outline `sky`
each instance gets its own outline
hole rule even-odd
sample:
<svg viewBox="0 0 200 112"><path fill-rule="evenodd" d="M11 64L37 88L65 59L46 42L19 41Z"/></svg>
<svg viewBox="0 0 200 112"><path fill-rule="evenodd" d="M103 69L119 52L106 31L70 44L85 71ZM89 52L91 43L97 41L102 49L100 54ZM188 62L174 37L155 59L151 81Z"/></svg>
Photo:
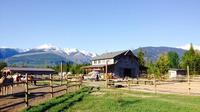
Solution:
<svg viewBox="0 0 200 112"><path fill-rule="evenodd" d="M200 45L200 0L0 0L0 46L19 48L31 48L45 44L51 44L63 48L76 48L90 51L100 53L109 51L113 51L129 49L135 49L139 47L152 46L164 46L175 47L184 45L190 43L197 45Z"/></svg>

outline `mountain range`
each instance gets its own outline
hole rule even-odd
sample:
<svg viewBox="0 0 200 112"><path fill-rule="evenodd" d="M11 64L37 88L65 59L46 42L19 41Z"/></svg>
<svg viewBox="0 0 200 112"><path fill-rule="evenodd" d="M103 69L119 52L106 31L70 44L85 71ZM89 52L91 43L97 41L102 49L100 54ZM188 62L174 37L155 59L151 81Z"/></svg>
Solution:
<svg viewBox="0 0 200 112"><path fill-rule="evenodd" d="M65 63L69 63L82 64L90 63L92 58L96 56L97 56L97 54L83 50L66 48L64 49L58 48L58 47L47 44L34 48L30 49L4 48L0 48L0 60L2 60L8 63L9 66L14 66L12 65L20 66L24 66L39 67L48 65L52 66L60 64L61 61ZM145 55L145 59L154 61L161 55L159 54L165 53L171 51L177 52L181 58L186 50L182 49L183 48L163 47L141 47L141 48ZM139 49L134 49L133 52L136 56L138 50Z"/></svg>
<svg viewBox="0 0 200 112"><path fill-rule="evenodd" d="M15 65L18 66L29 66L34 67L39 66L44 66L48 65L52 66L57 65L61 63L61 61L65 63L70 63L83 64L90 63L91 59L97 55L97 54L90 52L82 50L74 49L68 49L70 48L63 49L50 45L46 44L36 48L28 49L22 50L24 49L6 48L0 48L0 60L2 60L8 63L9 66Z"/></svg>

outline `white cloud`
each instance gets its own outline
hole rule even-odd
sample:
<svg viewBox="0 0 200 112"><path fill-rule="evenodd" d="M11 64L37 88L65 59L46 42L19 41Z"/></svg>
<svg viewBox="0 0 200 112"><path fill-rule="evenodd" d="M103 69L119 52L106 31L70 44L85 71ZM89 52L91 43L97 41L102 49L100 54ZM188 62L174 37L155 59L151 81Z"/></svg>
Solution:
<svg viewBox="0 0 200 112"><path fill-rule="evenodd" d="M184 50L189 50L191 45L192 44L188 44L181 46L177 47L177 48L186 49ZM197 45L193 44L193 48L196 50L200 50L200 45Z"/></svg>

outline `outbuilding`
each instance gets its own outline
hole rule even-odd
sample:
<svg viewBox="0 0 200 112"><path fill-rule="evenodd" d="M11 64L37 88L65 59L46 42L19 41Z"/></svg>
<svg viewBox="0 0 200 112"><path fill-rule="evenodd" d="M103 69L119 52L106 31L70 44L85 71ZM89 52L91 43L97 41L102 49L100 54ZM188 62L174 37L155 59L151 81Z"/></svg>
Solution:
<svg viewBox="0 0 200 112"><path fill-rule="evenodd" d="M169 77L170 78L174 79L172 78L178 78L185 77L187 75L187 71L183 69L171 69L168 71Z"/></svg>
<svg viewBox="0 0 200 112"><path fill-rule="evenodd" d="M122 78L126 77L126 76L134 78L138 77L140 74L140 68L138 59L133 53L131 50L124 50L126 51L121 51L105 53L99 56L93 58L92 61L92 65L83 67L87 72L95 70L96 71L98 71L102 73L110 73L117 77Z"/></svg>

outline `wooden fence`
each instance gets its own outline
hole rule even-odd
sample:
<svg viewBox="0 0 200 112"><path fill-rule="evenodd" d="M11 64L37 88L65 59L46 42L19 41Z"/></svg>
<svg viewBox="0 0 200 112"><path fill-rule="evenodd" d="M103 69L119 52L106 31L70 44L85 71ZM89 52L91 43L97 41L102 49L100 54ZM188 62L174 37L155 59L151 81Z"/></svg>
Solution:
<svg viewBox="0 0 200 112"><path fill-rule="evenodd" d="M137 84L141 84L148 85L146 84L154 85L155 83L155 81L153 80L138 80L130 79L119 81L117 81L110 79L107 81L107 88L110 87L125 86L130 88L132 86L139 85Z"/></svg>
<svg viewBox="0 0 200 112"><path fill-rule="evenodd" d="M45 85L33 88L29 88L29 82L27 77L25 82L14 83L9 85L0 85L0 89L3 90L3 88L11 87L11 94L13 94L13 86L21 84L24 85L25 93L24 91L25 97L24 96L25 105L26 107L30 106L29 101L29 97L31 90L43 88L49 87L50 92L49 93L51 94L51 98L53 98L55 93L56 93L60 92L65 91L65 93L68 93L69 88L76 87L74 88L80 89L82 84L82 79L80 77L74 76L67 77L60 79L54 79L52 75L50 75L48 79L35 79L32 81L47 81L50 83L47 85ZM54 91L54 88L60 87L63 86L64 86L64 89L58 91ZM56 82L60 81L61 82L60 85L56 85L55 87L54 83L56 80ZM6 89L5 90L6 94L8 93ZM3 98L3 93L2 94L1 98L2 96ZM28 76L26 73L26 77ZM0 91L2 92L4 91Z"/></svg>

